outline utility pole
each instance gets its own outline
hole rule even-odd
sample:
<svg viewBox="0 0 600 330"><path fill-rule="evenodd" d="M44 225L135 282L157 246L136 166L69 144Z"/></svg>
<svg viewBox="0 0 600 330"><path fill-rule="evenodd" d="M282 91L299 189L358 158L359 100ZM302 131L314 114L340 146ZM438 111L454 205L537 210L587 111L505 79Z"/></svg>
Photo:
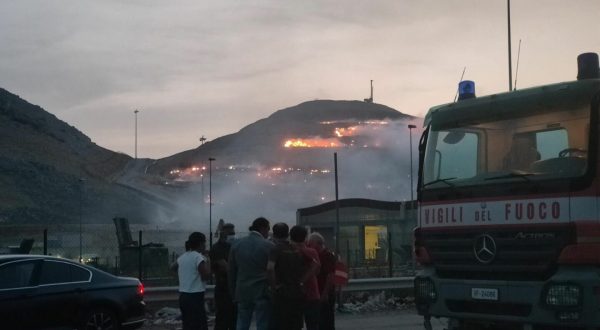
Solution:
<svg viewBox="0 0 600 330"><path fill-rule="evenodd" d="M81 263L83 262L82 255L83 255L82 250L83 242L82 238L83 206L83 196L84 180L81 176L78 181L79 181L79 262Z"/></svg>
<svg viewBox="0 0 600 330"><path fill-rule="evenodd" d="M207 160L209 160L209 245L211 249L212 247L212 240L213 236L212 231L212 162L216 159L211 157Z"/></svg>
<svg viewBox="0 0 600 330"><path fill-rule="evenodd" d="M511 31L510 10L510 0L507 0L507 8L508 28L508 54L509 74L509 91L512 91L512 62L511 41Z"/></svg>
<svg viewBox="0 0 600 330"><path fill-rule="evenodd" d="M413 180L413 161L412 134L412 129L417 127L415 125L411 124L408 125L409 131L409 137L410 157L410 177L411 185L410 189L411 195L411 204L414 200L414 196L413 193L414 189Z"/></svg>
<svg viewBox="0 0 600 330"><path fill-rule="evenodd" d="M337 156L337 152L335 152L334 155L334 162L335 184L335 195L336 219L335 240L335 244L336 252L339 256L340 249L339 251L339 240L340 242L339 234L340 228L339 209L339 205L338 184L338 177Z"/></svg>
<svg viewBox="0 0 600 330"><path fill-rule="evenodd" d="M135 148L134 152L135 158L136 159L138 158L137 151L137 139L138 139L137 118L139 110L135 109L137 110L134 110L135 124L135 140L134 144Z"/></svg>

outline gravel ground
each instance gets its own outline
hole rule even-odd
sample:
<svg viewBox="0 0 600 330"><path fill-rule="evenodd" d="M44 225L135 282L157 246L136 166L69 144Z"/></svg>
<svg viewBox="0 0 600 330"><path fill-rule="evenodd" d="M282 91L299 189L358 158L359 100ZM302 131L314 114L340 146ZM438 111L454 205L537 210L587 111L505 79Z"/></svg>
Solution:
<svg viewBox="0 0 600 330"><path fill-rule="evenodd" d="M417 330L424 329L422 317L418 316L414 309L409 309L405 310L385 311L373 312L369 312L357 314L348 314L338 313L336 316L336 330L362 330L366 329L373 330L385 330L389 329L400 330ZM173 325L148 325L141 328L145 330L172 330L181 329L181 324ZM446 325L446 320L432 319L432 325L434 330L444 330ZM208 327L212 330L212 325Z"/></svg>
<svg viewBox="0 0 600 330"><path fill-rule="evenodd" d="M392 328L397 329L423 329L422 324L422 317L418 316L414 308L414 304L411 298L385 298L384 294L351 297L350 302L344 304L339 310L336 315L336 329L388 329ZM179 319L179 310L175 302L168 303L153 303L148 305L147 310L147 321L142 329L149 330L176 330L181 329L181 322ZM445 322L438 320L431 320L435 330L440 330L444 329ZM212 328L212 322L215 316L209 315L209 328Z"/></svg>

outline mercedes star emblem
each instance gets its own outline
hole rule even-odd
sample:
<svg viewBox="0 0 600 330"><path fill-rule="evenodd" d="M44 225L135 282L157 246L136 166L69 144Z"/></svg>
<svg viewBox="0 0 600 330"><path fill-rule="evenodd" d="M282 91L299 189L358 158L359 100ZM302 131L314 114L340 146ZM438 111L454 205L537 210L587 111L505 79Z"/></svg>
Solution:
<svg viewBox="0 0 600 330"><path fill-rule="evenodd" d="M477 260L483 264L487 264L493 261L496 255L497 251L496 244L494 240L491 236L487 234L482 234L484 235L477 236L474 241L473 248L474 254Z"/></svg>

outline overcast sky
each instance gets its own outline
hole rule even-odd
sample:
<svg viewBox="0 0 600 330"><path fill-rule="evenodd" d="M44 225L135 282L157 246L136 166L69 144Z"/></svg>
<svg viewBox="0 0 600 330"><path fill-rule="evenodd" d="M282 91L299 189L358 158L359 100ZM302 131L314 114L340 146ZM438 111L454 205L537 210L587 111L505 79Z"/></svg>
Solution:
<svg viewBox="0 0 600 330"><path fill-rule="evenodd" d="M464 66L466 79L476 80L478 96L508 90L506 0L366 0L163 1L1 0L0 5L0 86L43 108L87 134L100 146L134 155L134 109L139 109L138 157L163 157L197 146L202 135L210 139L236 132L243 127L280 109L313 99L361 100L369 96L369 80L374 79L375 101L405 113L423 117L430 106L451 101ZM519 38L522 42L517 88L522 88L547 83L572 80L576 78L576 56L584 51L600 52L600 0L512 0L513 66L515 70Z"/></svg>

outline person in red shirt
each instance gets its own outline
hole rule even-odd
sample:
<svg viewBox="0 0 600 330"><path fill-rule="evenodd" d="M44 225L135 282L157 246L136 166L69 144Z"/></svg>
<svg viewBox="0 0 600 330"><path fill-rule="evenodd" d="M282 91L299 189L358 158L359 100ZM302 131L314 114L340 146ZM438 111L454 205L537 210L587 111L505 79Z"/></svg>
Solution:
<svg viewBox="0 0 600 330"><path fill-rule="evenodd" d="M320 294L320 313L319 317L320 321L319 326L319 330L335 330L335 285L334 283L335 269L337 258L336 254L326 247L324 237L315 231L308 236L308 246L316 250L318 253L321 266L317 277Z"/></svg>
<svg viewBox="0 0 600 330"><path fill-rule="evenodd" d="M301 283L303 283L305 295L304 309L304 319L307 330L319 330L320 295L317 277L319 271L320 265L318 254L315 250L307 246L305 242L308 234L307 230L303 227L299 226L294 226L290 231L290 239L292 244L298 247L302 254L307 266L307 270L301 279Z"/></svg>

